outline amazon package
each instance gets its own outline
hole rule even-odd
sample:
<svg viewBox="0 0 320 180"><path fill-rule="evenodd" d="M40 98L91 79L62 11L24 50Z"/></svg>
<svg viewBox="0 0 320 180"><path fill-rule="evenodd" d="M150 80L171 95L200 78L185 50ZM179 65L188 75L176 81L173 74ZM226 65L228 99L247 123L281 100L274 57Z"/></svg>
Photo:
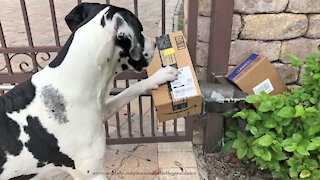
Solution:
<svg viewBox="0 0 320 180"><path fill-rule="evenodd" d="M248 94L259 94L262 90L271 95L282 94L284 91L289 91L286 85L276 70L268 60L265 56L257 54L251 54L244 59L236 66L228 72L224 77L237 85L240 89Z"/></svg>
<svg viewBox="0 0 320 180"><path fill-rule="evenodd" d="M155 51L154 57L150 65L148 66L147 71L149 77L162 67L171 66L178 69L180 73L177 80L162 85L156 90L152 90L152 94L158 120L161 122L191 115L200 114L202 109L202 99L201 92L199 86L189 53L183 33L180 31L161 36L156 38L157 47Z"/></svg>

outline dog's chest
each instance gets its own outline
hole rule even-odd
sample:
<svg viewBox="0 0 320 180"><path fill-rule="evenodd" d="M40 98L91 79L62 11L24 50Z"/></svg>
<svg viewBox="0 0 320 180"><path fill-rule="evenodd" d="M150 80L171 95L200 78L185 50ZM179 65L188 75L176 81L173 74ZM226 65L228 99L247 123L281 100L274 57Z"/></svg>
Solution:
<svg viewBox="0 0 320 180"><path fill-rule="evenodd" d="M92 140L98 137L104 136L101 123L93 120L101 117L101 113L95 109L96 103L88 102L85 106L74 103L58 89L51 85L39 87L35 83L35 95L31 102L23 109L1 114L1 122L6 115L6 120L8 124L14 132L6 132L9 138L5 139L15 146L9 147L16 150L16 152L0 152L0 156L5 157L6 161L2 166L3 170L0 177L10 177L10 173L17 174L20 172L36 172L42 168L47 167L47 164L54 166L63 166L71 168L75 168L74 160L77 156L77 153L81 147L92 144ZM29 162L27 166L20 162Z"/></svg>

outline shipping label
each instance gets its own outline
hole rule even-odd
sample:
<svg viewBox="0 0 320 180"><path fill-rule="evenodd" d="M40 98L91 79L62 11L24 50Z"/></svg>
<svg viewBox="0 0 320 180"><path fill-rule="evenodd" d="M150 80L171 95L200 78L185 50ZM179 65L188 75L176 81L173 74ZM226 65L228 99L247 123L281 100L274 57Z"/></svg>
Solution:
<svg viewBox="0 0 320 180"><path fill-rule="evenodd" d="M180 72L179 76L178 74L178 79L170 83L172 89L173 95L175 99L179 99L193 96L197 95L197 92L196 87L194 83L193 77L191 71L190 66L186 66L177 70L181 71Z"/></svg>

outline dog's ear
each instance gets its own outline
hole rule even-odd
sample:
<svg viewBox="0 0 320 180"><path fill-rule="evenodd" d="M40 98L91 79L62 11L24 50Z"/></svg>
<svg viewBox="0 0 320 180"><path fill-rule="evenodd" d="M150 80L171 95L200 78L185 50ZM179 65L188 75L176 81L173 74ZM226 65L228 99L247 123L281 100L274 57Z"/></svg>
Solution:
<svg viewBox="0 0 320 180"><path fill-rule="evenodd" d="M97 3L82 3L78 5L65 17L65 20L68 26L73 33L74 31L78 26L80 24L85 20L89 18L89 19L93 17L104 8L107 6Z"/></svg>
<svg viewBox="0 0 320 180"><path fill-rule="evenodd" d="M141 46L138 42L135 36L130 34L132 33L132 34L134 33L130 27L129 29L129 27L124 19L120 16L115 16L114 24L114 28L116 32L117 39L121 40L126 39L130 40L131 44L131 47L129 51L130 56L132 59L137 61L140 60L142 52L142 50Z"/></svg>

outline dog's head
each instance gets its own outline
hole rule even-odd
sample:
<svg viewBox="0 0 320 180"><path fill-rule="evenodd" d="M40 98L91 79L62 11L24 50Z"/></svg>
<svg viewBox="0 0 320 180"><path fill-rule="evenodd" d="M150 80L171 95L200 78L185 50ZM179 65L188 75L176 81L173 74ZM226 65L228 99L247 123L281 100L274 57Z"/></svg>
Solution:
<svg viewBox="0 0 320 180"><path fill-rule="evenodd" d="M82 3L77 6L66 16L65 20L68 26L73 33L82 26L93 19L99 20L99 24L97 23L93 25L98 26L93 28L108 29L110 30L101 32L106 32L108 37L112 37L113 44L115 48L114 52L119 53L113 56L113 60L118 62L122 70L125 70L129 68L134 70L141 71L145 67L147 67L153 56L155 47L155 43L148 38L142 35L143 28L139 20L133 13L126 9L114 6L102 4L94 3ZM112 31L110 31L111 27Z"/></svg>

